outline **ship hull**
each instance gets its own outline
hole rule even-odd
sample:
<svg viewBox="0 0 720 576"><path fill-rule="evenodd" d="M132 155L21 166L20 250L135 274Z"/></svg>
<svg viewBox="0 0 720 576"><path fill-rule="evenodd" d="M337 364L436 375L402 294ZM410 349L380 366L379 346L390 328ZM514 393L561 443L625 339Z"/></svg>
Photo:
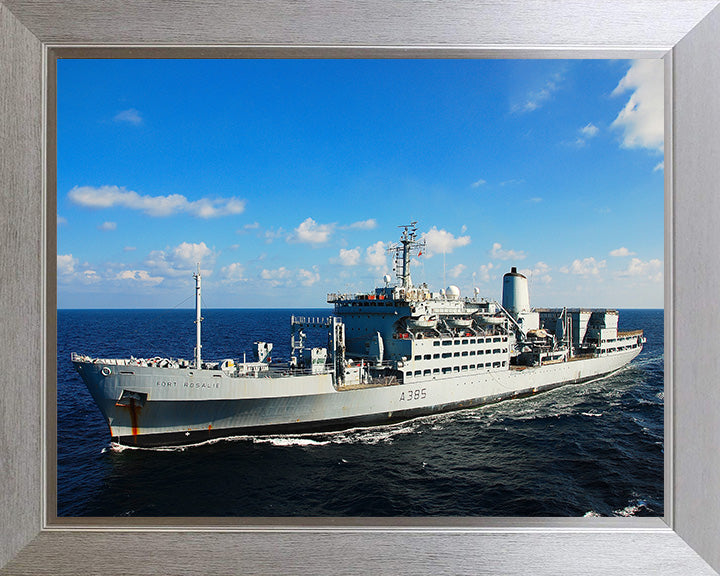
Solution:
<svg viewBox="0 0 720 576"><path fill-rule="evenodd" d="M212 439L241 435L293 434L330 431L387 424L427 415L474 407L539 393L568 384L587 382L617 371L638 355L641 347L607 355L535 367L477 371L441 377L416 378L401 384L340 390L334 388L331 374L289 375L285 377L233 378L217 371L139 367L131 369L103 363L76 363L78 370L108 423L113 441L127 446L151 447L195 444Z"/></svg>

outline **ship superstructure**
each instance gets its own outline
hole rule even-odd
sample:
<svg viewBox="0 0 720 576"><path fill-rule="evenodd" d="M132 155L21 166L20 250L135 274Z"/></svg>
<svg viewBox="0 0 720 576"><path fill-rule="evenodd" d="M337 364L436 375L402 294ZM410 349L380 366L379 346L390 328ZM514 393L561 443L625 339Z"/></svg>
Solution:
<svg viewBox="0 0 720 576"><path fill-rule="evenodd" d="M323 318L291 317L291 356L288 363L271 362L272 342L255 342L253 362L231 359L203 362L201 352L200 270L196 274L196 342L194 359L101 359L73 354L72 360L107 421L114 443L147 446L197 443L211 438L238 435L312 432L382 424L536 393L569 383L584 382L618 370L640 353L644 342L643 331L618 332L618 311L605 309L531 308L527 278L514 268L504 276L502 304L479 298L477 288L472 296L463 298L455 285L433 293L426 284L412 285L410 262L425 249L414 223L403 227L400 242L392 247L397 283L385 276L384 285L367 293L329 294L327 300L334 305L333 315ZM327 330L328 347L305 347L307 329Z"/></svg>

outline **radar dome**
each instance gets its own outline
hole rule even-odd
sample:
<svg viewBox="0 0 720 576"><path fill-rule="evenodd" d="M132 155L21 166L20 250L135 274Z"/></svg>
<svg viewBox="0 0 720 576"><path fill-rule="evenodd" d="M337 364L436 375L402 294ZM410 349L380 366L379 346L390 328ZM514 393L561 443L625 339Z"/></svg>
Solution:
<svg viewBox="0 0 720 576"><path fill-rule="evenodd" d="M460 296L460 290L457 286L453 285L451 285L447 287L446 292L446 296L448 300L457 300Z"/></svg>
<svg viewBox="0 0 720 576"><path fill-rule="evenodd" d="M386 285L390 283L391 279L391 276L387 274L383 276L383 281L384 281Z"/></svg>

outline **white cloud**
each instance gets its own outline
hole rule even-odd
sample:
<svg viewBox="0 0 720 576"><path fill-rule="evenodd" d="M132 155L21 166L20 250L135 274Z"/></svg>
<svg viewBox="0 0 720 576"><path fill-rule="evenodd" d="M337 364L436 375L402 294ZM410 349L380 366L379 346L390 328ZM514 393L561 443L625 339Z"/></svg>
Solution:
<svg viewBox="0 0 720 576"><path fill-rule="evenodd" d="M456 248L468 245L471 240L470 236L462 236L456 237L451 233L445 230L438 230L437 227L433 227L429 231L422 234L422 238L426 241L426 257L431 257L435 254L443 253L450 254Z"/></svg>
<svg viewBox="0 0 720 576"><path fill-rule="evenodd" d="M114 222L107 221L97 227L99 230L108 231L112 231L117 229L117 224Z"/></svg>
<svg viewBox="0 0 720 576"><path fill-rule="evenodd" d="M383 241L379 241L366 248L365 262L375 268L385 270L387 269L387 264L386 245Z"/></svg>
<svg viewBox="0 0 720 576"><path fill-rule="evenodd" d="M491 261L487 264L479 266L479 278L480 282L484 282L485 283L490 281L491 279L490 271L495 267Z"/></svg>
<svg viewBox="0 0 720 576"><path fill-rule="evenodd" d="M311 271L303 269L298 270L298 278L300 282L303 286L310 286L316 283L320 280L320 275L315 268Z"/></svg>
<svg viewBox="0 0 720 576"><path fill-rule="evenodd" d="M95 284L103 279L99 273L95 270L90 268L88 263L82 263L70 254L57 254L57 269L58 281L65 284L71 282L83 284Z"/></svg>
<svg viewBox="0 0 720 576"><path fill-rule="evenodd" d="M57 226L67 224L67 219L61 216L57 215Z"/></svg>
<svg viewBox="0 0 720 576"><path fill-rule="evenodd" d="M119 207L140 211L150 216L159 217L167 217L181 212L205 219L243 213L245 206L245 200L234 198L202 198L191 202L184 196L180 194L173 194L166 196L157 196L141 195L134 191L129 191L122 187L114 186L103 186L99 187L85 186L80 187L76 186L67 194L72 203L88 208L103 209Z"/></svg>
<svg viewBox="0 0 720 576"><path fill-rule="evenodd" d="M243 265L240 263L235 262L221 268L221 275L224 280L231 282L241 282L246 280L244 273L245 271Z"/></svg>
<svg viewBox="0 0 720 576"><path fill-rule="evenodd" d="M149 272L145 270L125 270L118 273L115 278L119 280L130 280L152 285L158 284L164 280L164 278L160 276L151 276Z"/></svg>
<svg viewBox="0 0 720 576"><path fill-rule="evenodd" d="M625 277L633 277L644 278L654 282L661 282L663 278L663 263L658 259L654 259L647 261L643 261L638 258L632 258L627 269L619 273L620 276Z"/></svg>
<svg viewBox="0 0 720 576"><path fill-rule="evenodd" d="M578 130L580 135L575 141L575 145L581 147L585 145L588 140L596 136L599 131L598 127L591 123L589 123L583 127Z"/></svg>
<svg viewBox="0 0 720 576"><path fill-rule="evenodd" d="M258 229L260 226L261 225L257 222L253 222L253 223L246 224L242 227L246 230Z"/></svg>
<svg viewBox="0 0 720 576"><path fill-rule="evenodd" d="M284 267L279 268L270 270L271 269L263 269L261 272L261 278L267 281L272 286L278 286L286 282L290 277L291 273L288 269Z"/></svg>
<svg viewBox="0 0 720 576"><path fill-rule="evenodd" d="M340 249L339 254L338 261L341 265L346 266L355 266L359 264L361 256L359 247L352 249Z"/></svg>
<svg viewBox="0 0 720 576"><path fill-rule="evenodd" d="M78 260L71 255L73 254L68 254L64 255L58 254L57 257L57 273L60 275L71 275L75 272L75 268L78 264Z"/></svg>
<svg viewBox="0 0 720 576"><path fill-rule="evenodd" d="M201 273L206 276L211 274L213 264L217 254L203 242L197 243L183 242L171 250L152 251L145 262L147 266L160 275L173 277L184 276L190 276L195 270L198 262L201 266Z"/></svg>
<svg viewBox="0 0 720 576"><path fill-rule="evenodd" d="M135 125L140 125L143 121L142 117L139 111L133 108L121 111L115 115L114 120L116 122L123 122Z"/></svg>
<svg viewBox="0 0 720 576"><path fill-rule="evenodd" d="M589 257L582 260L575 259L569 267L560 268L560 272L570 274L585 276L599 276L600 270L606 267L606 260L596 261L594 257Z"/></svg>
<svg viewBox="0 0 720 576"><path fill-rule="evenodd" d="M276 229L278 230L273 229L269 229L265 231L262 235L264 238L266 243L270 244L276 239L280 238L285 236L285 231L281 228Z"/></svg>
<svg viewBox="0 0 720 576"><path fill-rule="evenodd" d="M187 266L192 267L198 263L202 263L205 259L213 254L213 252L204 242L196 243L183 242L173 250L173 258L176 263L182 266Z"/></svg>
<svg viewBox="0 0 720 576"><path fill-rule="evenodd" d="M459 264L455 266L449 271L449 275L453 278L458 278L463 272L466 268L467 267L463 264Z"/></svg>
<svg viewBox="0 0 720 576"><path fill-rule="evenodd" d="M505 260L521 260L525 258L526 254L522 251L517 251L509 249L505 250L500 243L494 243L490 252L490 256L494 259Z"/></svg>
<svg viewBox="0 0 720 576"><path fill-rule="evenodd" d="M85 283L93 283L98 282L102 279L95 270L89 269L83 270L83 279Z"/></svg>
<svg viewBox="0 0 720 576"><path fill-rule="evenodd" d="M551 269L549 265L541 261L537 262L533 268L522 269L518 271L534 282L539 282L543 284L548 284L552 281L552 277L548 273Z"/></svg>
<svg viewBox="0 0 720 576"><path fill-rule="evenodd" d="M482 179L479 179L471 184L471 187L476 188L486 184L487 183L486 180Z"/></svg>
<svg viewBox="0 0 720 576"><path fill-rule="evenodd" d="M657 151L662 151L664 142L664 64L662 60L648 59L634 60L631 67L613 91L612 96L621 94L627 91L632 91L630 98L611 126L622 131L622 148L645 148Z"/></svg>
<svg viewBox="0 0 720 576"><path fill-rule="evenodd" d="M540 89L529 92L523 104L519 104L512 107L512 112L531 112L539 108L549 101L552 97L559 89L563 78L561 72L555 72L550 77Z"/></svg>
<svg viewBox="0 0 720 576"><path fill-rule="evenodd" d="M625 247L620 247L620 248L610 251L610 256L617 257L624 257L634 255L635 253L630 251Z"/></svg>
<svg viewBox="0 0 720 576"><path fill-rule="evenodd" d="M588 123L587 125L580 129L580 133L586 138L591 138L595 136L599 131L598 127L592 124L593 123Z"/></svg>
<svg viewBox="0 0 720 576"><path fill-rule="evenodd" d="M134 246L126 246L122 249L127 252L130 251L134 251L138 249Z"/></svg>
<svg viewBox="0 0 720 576"><path fill-rule="evenodd" d="M374 229L378 226L376 220L371 218L366 220L355 222L348 226L349 229L370 230Z"/></svg>
<svg viewBox="0 0 720 576"><path fill-rule="evenodd" d="M664 161L660 161L653 169L653 172L660 171L664 171Z"/></svg>
<svg viewBox="0 0 720 576"><path fill-rule="evenodd" d="M291 241L313 244L321 244L327 242L333 231L333 224L318 224L312 218L308 217L294 230L294 234L290 238Z"/></svg>
<svg viewBox="0 0 720 576"><path fill-rule="evenodd" d="M528 199L529 204L530 203L535 204L542 202L542 198L540 197L532 197Z"/></svg>

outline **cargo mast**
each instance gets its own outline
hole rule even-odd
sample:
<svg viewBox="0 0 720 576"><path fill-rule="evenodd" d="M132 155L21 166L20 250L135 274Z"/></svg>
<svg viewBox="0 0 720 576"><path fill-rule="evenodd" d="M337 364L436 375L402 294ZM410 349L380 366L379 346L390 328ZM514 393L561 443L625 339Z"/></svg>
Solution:
<svg viewBox="0 0 720 576"><path fill-rule="evenodd" d="M195 304L196 310L196 339L195 356L194 360L196 369L200 369L202 361L201 358L201 323L203 319L201 316L201 277L199 263L197 265L197 272L193 276L196 282L196 300Z"/></svg>

